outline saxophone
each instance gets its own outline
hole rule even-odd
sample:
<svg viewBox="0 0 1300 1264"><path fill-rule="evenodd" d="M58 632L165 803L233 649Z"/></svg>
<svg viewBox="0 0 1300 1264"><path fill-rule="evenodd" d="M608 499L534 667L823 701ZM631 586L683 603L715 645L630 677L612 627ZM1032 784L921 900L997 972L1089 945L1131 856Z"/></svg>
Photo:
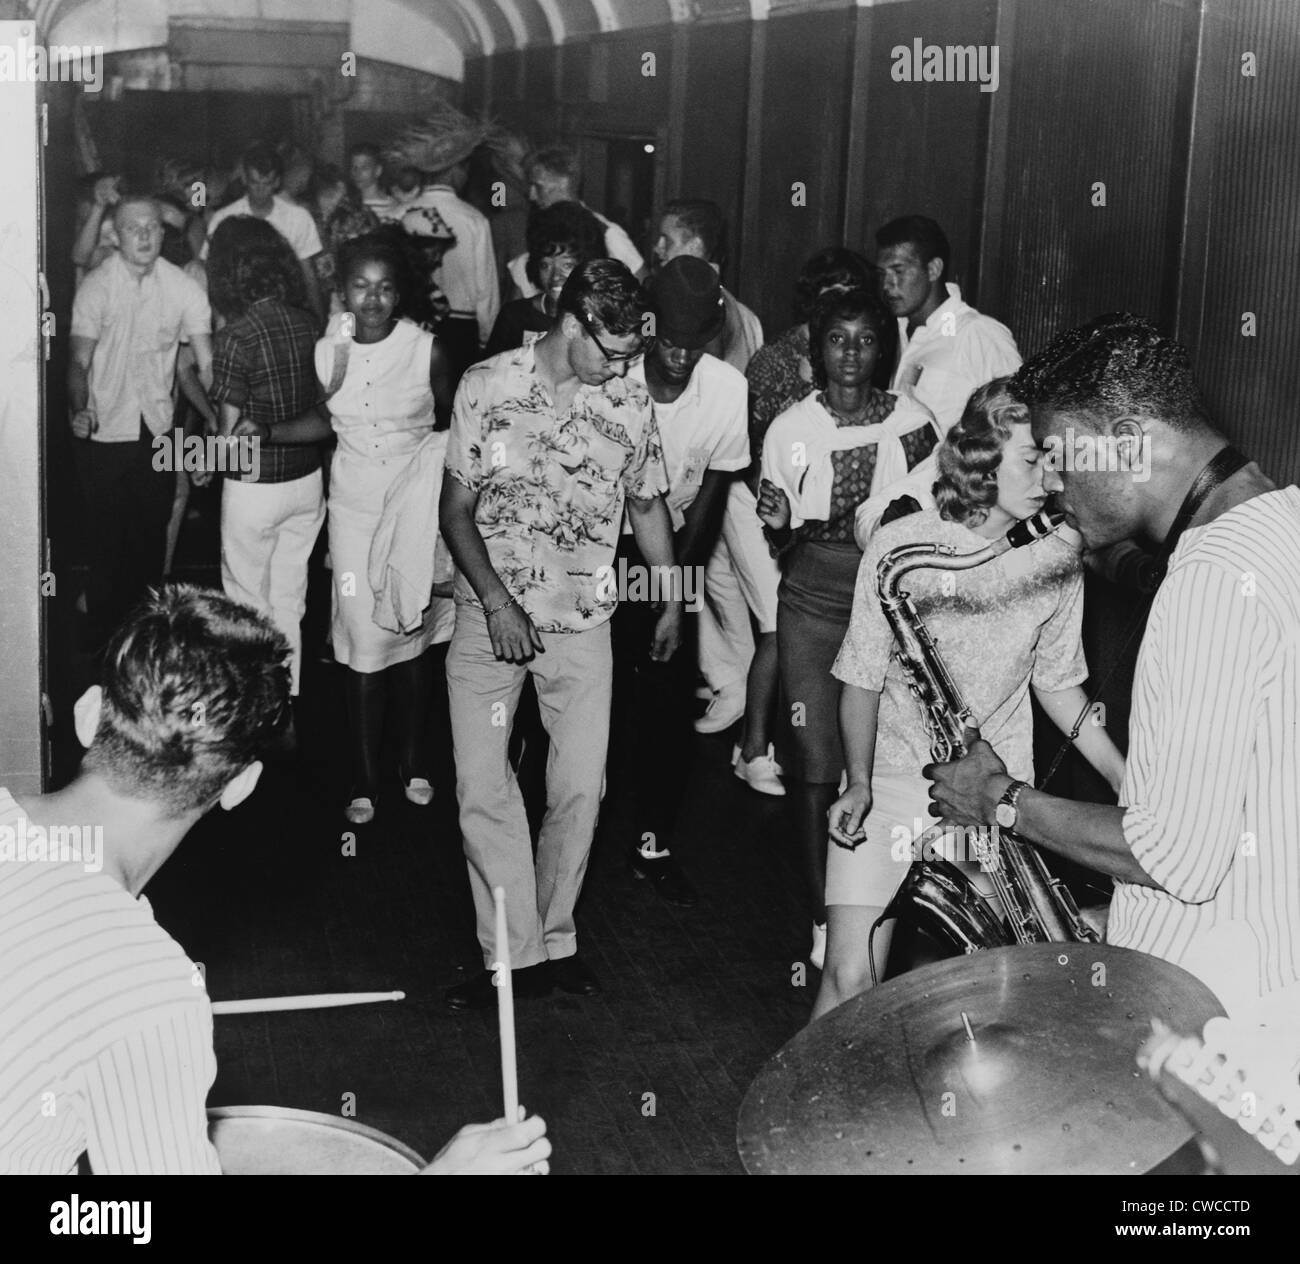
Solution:
<svg viewBox="0 0 1300 1264"><path fill-rule="evenodd" d="M941 858L916 857L881 921L911 912L915 922L948 946L970 953L983 948L1040 942L1097 942L1098 935L1084 922L1069 891L1049 870L1035 846L1009 832L993 828L991 833L981 830L977 850L1006 914L1004 923L958 867ZM898 656L913 694L918 698L934 762L947 762L965 755L964 730L976 724L908 593L899 591L899 581L910 571L926 568L953 570L970 569L1055 532L1065 516L1042 509L981 549L961 555L948 545L917 543L894 548L881 559L877 572L877 592L898 644Z"/></svg>

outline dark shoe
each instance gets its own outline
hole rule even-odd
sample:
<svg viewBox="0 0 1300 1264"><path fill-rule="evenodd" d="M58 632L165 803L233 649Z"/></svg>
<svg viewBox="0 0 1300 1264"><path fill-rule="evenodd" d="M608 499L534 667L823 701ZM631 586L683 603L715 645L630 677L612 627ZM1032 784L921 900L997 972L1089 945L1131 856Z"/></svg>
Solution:
<svg viewBox="0 0 1300 1264"><path fill-rule="evenodd" d="M465 982L447 989L444 994L445 1003L454 1011L464 1011L491 1007L497 1004L497 990L493 983L493 972L485 969ZM515 999L530 999L548 995L553 990L548 961L528 967L512 970L512 993Z"/></svg>
<svg viewBox="0 0 1300 1264"><path fill-rule="evenodd" d="M670 854L662 853L652 858L637 850L632 855L631 870L635 878L652 881L657 892L666 902L679 907L688 908L696 906L697 898L693 888Z"/></svg>
<svg viewBox="0 0 1300 1264"><path fill-rule="evenodd" d="M595 996L603 993L603 987L594 973L576 954L563 958L553 959L549 962L551 979L554 985L563 991L582 996Z"/></svg>

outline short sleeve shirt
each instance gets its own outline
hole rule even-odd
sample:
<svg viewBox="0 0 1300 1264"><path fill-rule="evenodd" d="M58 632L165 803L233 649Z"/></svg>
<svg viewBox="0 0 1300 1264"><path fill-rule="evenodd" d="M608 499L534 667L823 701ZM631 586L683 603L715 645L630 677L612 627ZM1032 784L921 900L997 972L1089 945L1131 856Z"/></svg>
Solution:
<svg viewBox="0 0 1300 1264"><path fill-rule="evenodd" d="M697 363L691 377L679 398L667 404L652 400L669 486L666 498L674 531L682 529L686 511L697 497L706 471L734 472L745 469L749 462L746 410L747 387L743 374L706 352ZM645 383L643 362L630 371L629 378Z"/></svg>
<svg viewBox="0 0 1300 1264"><path fill-rule="evenodd" d="M321 253L323 246L316 223L308 210L275 195L271 213L264 218L285 238L299 260L309 259ZM254 214L246 196L215 213L209 225L208 240L203 247L203 258L207 258L211 238L220 224L226 219L234 216Z"/></svg>
<svg viewBox="0 0 1300 1264"><path fill-rule="evenodd" d="M558 414L546 387L536 373L533 343L470 367L457 390L446 460L446 474L479 495L474 517L495 571L541 632L581 632L608 621L618 602L605 594L600 572L613 564L626 496L647 500L667 492L668 481L650 398L644 384L618 377L598 386L580 385L568 410ZM465 578L457 575L456 599L479 604Z"/></svg>
<svg viewBox="0 0 1300 1264"><path fill-rule="evenodd" d="M138 439L141 417L155 437L172 428L173 410L171 393L180 341L211 333L211 310L203 289L180 269L160 257L146 276L137 279L117 252L87 274L74 298L71 335L96 340L89 376L89 404L96 412L99 426L91 440L98 442L129 442Z"/></svg>
<svg viewBox="0 0 1300 1264"><path fill-rule="evenodd" d="M960 570L915 569L900 580L901 591L910 593L916 611L936 640L944 662L982 732L1016 779L1033 780L1031 686L1050 693L1083 683L1088 676L1081 635L1083 579L1080 555L1055 537L1048 537L976 566ZM881 692L875 763L914 772L931 761L929 740L896 652L896 640L877 594L877 563L894 548L918 542L951 545L958 554L972 553L991 543L961 524L945 521L936 510L925 510L884 525L874 533L860 566L849 629L831 672L839 679L857 687Z"/></svg>
<svg viewBox="0 0 1300 1264"><path fill-rule="evenodd" d="M314 373L313 356L316 338L310 318L303 312L270 298L253 303L245 314L227 324L214 339L212 400L238 407L242 418L271 425L294 419L324 398ZM226 475L239 481L286 482L306 475L321 467L320 449L316 444L275 445L273 441L261 447L257 478L232 472Z"/></svg>

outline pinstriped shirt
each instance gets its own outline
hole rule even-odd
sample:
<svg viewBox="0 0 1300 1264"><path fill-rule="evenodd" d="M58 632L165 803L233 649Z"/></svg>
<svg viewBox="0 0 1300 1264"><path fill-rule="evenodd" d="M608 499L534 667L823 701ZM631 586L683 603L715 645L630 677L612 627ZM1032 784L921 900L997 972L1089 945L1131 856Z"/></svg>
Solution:
<svg viewBox="0 0 1300 1264"><path fill-rule="evenodd" d="M1292 486L1253 498L1181 539L1151 613L1137 665L1122 802L1124 836L1139 864L1165 891L1117 882L1107 941L1168 959L1200 976L1229 1008L1300 980L1300 488Z"/></svg>
<svg viewBox="0 0 1300 1264"><path fill-rule="evenodd" d="M136 899L104 873L88 872L80 861L0 858L0 1162L0 1173L57 1175L75 1172L79 1154L86 1151L95 1174L218 1174L219 1160L207 1137L206 1096L216 1074L209 1000L189 958L155 920L146 899ZM7 790L0 789L0 826L23 830L24 815Z"/></svg>

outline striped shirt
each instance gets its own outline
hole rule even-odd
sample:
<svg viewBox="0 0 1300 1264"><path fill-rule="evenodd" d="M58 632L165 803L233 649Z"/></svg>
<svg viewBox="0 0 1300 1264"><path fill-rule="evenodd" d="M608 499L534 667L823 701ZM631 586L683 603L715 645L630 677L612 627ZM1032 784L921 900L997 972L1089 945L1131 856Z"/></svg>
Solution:
<svg viewBox="0 0 1300 1264"><path fill-rule="evenodd" d="M96 1174L218 1174L220 1162L207 1137L206 1097L215 1075L210 1004L194 964L155 920L147 900L134 897L104 873L88 872L80 861L0 860L0 1099L0 1174L73 1174L83 1150ZM0 826L23 830L25 816L8 791L0 788Z"/></svg>
<svg viewBox="0 0 1300 1264"><path fill-rule="evenodd" d="M1125 778L1121 795L1125 839L1138 863L1164 890L1117 882L1107 940L1178 963L1207 982L1229 1009L1300 979L1300 626L1300 488L1292 486L1253 498L1181 538L1153 606L1137 665Z"/></svg>

